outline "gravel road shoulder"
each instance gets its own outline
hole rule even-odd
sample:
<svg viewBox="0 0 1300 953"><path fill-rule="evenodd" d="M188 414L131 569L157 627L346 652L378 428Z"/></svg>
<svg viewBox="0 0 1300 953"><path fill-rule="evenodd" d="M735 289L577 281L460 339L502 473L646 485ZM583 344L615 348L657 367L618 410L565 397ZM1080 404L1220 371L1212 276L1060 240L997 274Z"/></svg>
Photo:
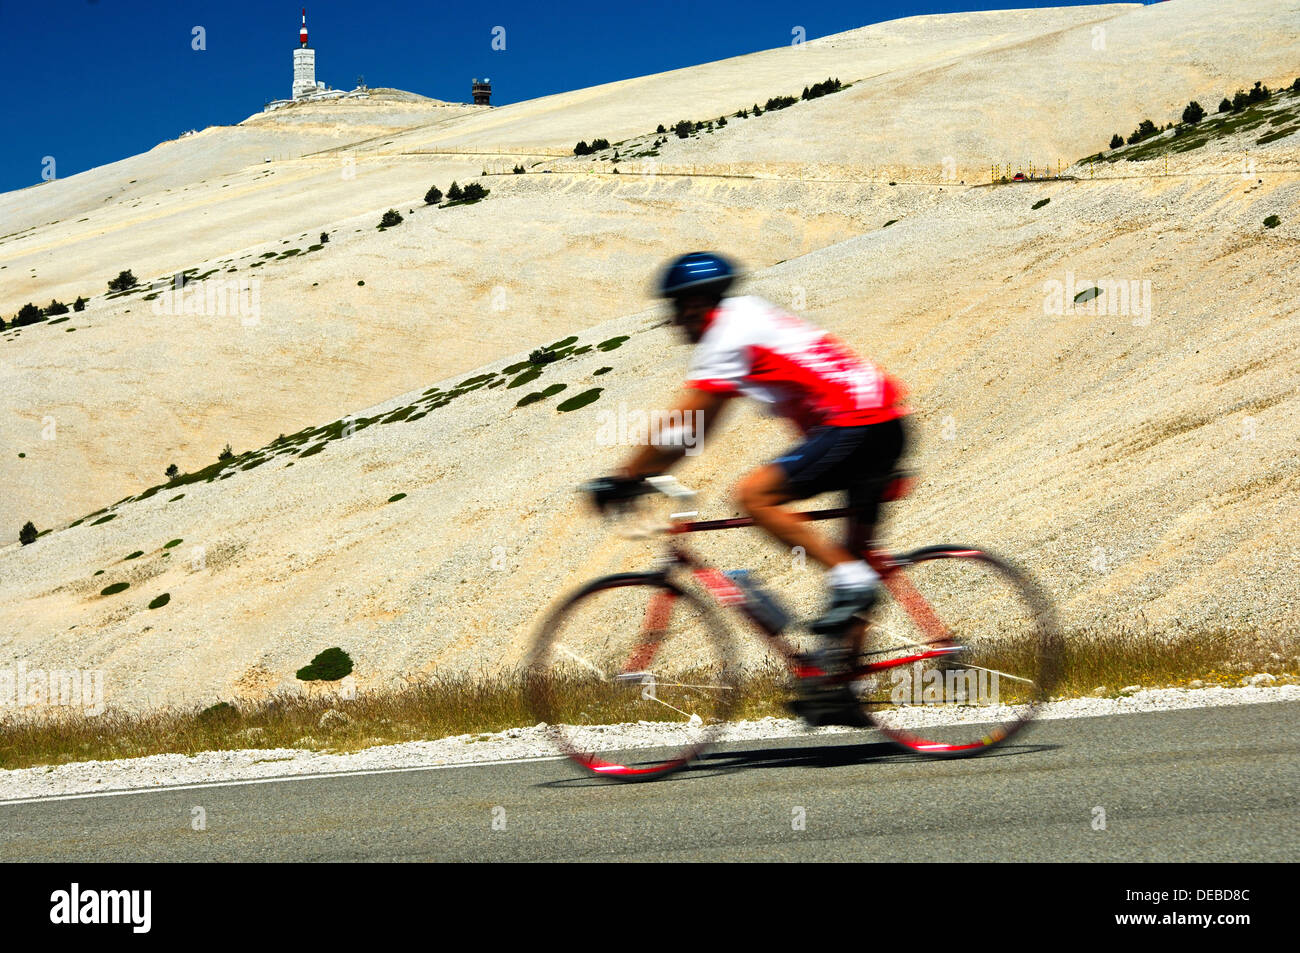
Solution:
<svg viewBox="0 0 1300 953"><path fill-rule="evenodd" d="M542 725L489 734L461 735L436 740L387 745L341 755L294 749L258 749L205 752L195 756L173 754L109 761L94 761L0 772L0 801L248 780L542 758L555 755ZM1300 700L1300 685L1272 687L1213 687L1198 689L1157 689L1138 691L1121 698L1083 698L1054 702L1045 707L1040 717L1048 720ZM839 734L854 730L843 728L809 729L793 719L768 718L734 723L724 737L728 740L759 740L816 734ZM612 726L610 741L620 746L651 747L662 740L655 725L645 723Z"/></svg>

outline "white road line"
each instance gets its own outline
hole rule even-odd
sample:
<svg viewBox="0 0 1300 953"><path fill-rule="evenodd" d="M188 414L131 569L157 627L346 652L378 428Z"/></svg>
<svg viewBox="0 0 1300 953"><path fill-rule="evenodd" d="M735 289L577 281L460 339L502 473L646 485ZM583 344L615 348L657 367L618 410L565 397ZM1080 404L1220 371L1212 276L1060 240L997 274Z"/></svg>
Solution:
<svg viewBox="0 0 1300 953"><path fill-rule="evenodd" d="M125 796L220 787L313 780L459 768L484 767L507 764L537 763L566 760L564 754L523 758L384 768L240 779L138 788L0 800L0 806Z"/></svg>

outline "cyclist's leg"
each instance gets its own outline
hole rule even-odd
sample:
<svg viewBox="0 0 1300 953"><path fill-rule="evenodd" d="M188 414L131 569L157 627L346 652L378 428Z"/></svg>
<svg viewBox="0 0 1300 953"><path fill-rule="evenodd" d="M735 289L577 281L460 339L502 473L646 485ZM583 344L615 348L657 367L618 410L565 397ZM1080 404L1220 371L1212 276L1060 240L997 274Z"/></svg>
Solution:
<svg viewBox="0 0 1300 953"><path fill-rule="evenodd" d="M848 504L857 514L847 522L846 549L857 558L864 554L874 541L881 503L881 495L886 488L888 476L895 471L908 443L907 428L901 418L870 426L869 436L863 443L860 452L851 463L854 473L848 488Z"/></svg>
<svg viewBox="0 0 1300 953"><path fill-rule="evenodd" d="M836 484L840 469L856 450L855 428L819 428L809 433L804 442L773 462L752 471L738 484L736 496L741 506L758 526L789 547L801 547L804 553L827 568L852 561L856 558L842 545L817 531L810 522L783 508L789 503L846 487L844 483Z"/></svg>
<svg viewBox="0 0 1300 953"><path fill-rule="evenodd" d="M773 462L742 480L738 493L741 504L757 524L786 545L802 547L804 552L827 568L828 608L810 627L828 640L815 655L815 667L830 672L842 669L848 660L847 636L857 613L866 610L875 600L878 577L867 563L842 545L818 532L810 522L783 508L786 503L824 493L848 489L859 467L863 442L869 435L869 427L826 427L811 431L804 442Z"/></svg>
<svg viewBox="0 0 1300 953"><path fill-rule="evenodd" d="M753 471L742 480L737 489L737 498L742 508L761 528L778 541L791 548L799 547L806 555L827 568L852 561L855 557L839 542L818 531L811 522L784 508L787 504L807 497L798 494L788 486L784 472L778 464L767 464Z"/></svg>
<svg viewBox="0 0 1300 953"><path fill-rule="evenodd" d="M903 425L896 420L854 428L853 451L827 474L824 482L847 489L850 507L861 512L849 520L845 541L852 560L832 567L827 573L831 589L828 609L810 626L814 632L829 637L842 639L860 634L859 622L879 598L879 576L864 558L875 531L885 479L895 468L906 441Z"/></svg>
<svg viewBox="0 0 1300 953"><path fill-rule="evenodd" d="M739 502L756 524L787 546L797 546L827 569L832 607L844 587L836 587L833 574L852 569L859 560L844 546L815 529L813 523L784 508L787 503L846 488L845 463L855 457L862 428L822 428L811 432L803 443L745 478L739 488ZM849 669L852 645L844 633L823 634L817 645L804 658L805 676L797 680L795 696L789 704L790 711L813 726L834 724L864 727L867 721L859 703L848 684L834 679ZM873 581L870 566L860 563L869 583Z"/></svg>

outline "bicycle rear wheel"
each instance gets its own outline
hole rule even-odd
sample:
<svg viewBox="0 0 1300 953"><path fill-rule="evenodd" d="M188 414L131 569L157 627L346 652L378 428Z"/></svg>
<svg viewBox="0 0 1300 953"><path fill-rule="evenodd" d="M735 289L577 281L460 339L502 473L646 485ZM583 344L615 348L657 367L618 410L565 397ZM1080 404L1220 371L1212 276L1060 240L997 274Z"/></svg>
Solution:
<svg viewBox="0 0 1300 953"><path fill-rule="evenodd" d="M555 744L578 765L595 775L626 781L650 780L685 766L714 741L728 719L736 698L730 636L712 606L658 574L622 574L595 580L563 600L542 623L526 667L526 692L535 716L548 724Z"/></svg>
<svg viewBox="0 0 1300 953"><path fill-rule="evenodd" d="M1030 578L1000 558L968 546L933 546L905 555L886 582L892 596L872 616L864 648L869 673L854 684L872 721L896 744L930 757L966 757L982 753L1010 739L1033 719L1059 679L1059 637L1051 605Z"/></svg>

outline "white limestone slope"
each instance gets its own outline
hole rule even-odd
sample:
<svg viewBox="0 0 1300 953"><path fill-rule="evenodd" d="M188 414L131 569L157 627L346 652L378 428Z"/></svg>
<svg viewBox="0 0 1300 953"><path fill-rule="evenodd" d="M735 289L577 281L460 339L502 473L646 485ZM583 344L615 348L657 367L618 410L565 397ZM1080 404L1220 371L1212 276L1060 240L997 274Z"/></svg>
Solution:
<svg viewBox="0 0 1300 953"><path fill-rule="evenodd" d="M746 262L752 289L806 312L885 364L913 388L923 489L895 513L895 540L972 542L1002 549L1039 570L1073 626L1105 626L1143 616L1160 633L1221 626L1274 631L1295 623L1296 370L1297 136L1260 146L1254 131L1163 161L1109 165L1093 180L970 189L996 151L1087 156L1145 116L1166 122L1193 96L1210 106L1232 88L1287 79L1297 3L1175 1L1150 7L1124 5L912 19L783 49L490 110L400 102L366 115L319 103L200 134L95 172L0 197L0 207L37 226L0 229L0 310L94 291L125 266L145 280L190 267L260 284L260 320L245 326L234 316L158 313L141 295L93 300L84 315L0 335L1 526L57 527L157 483L169 462L191 472L210 463L228 440L239 452L376 405L402 406L573 333L589 344L631 332L627 344L549 367L535 386L565 382L561 397L515 409L532 386L475 390L415 421L376 425L304 459L286 457L116 508L113 521L58 529L31 546L0 548L0 663L104 669L113 703L132 706L266 694L323 647L342 644L356 657L363 685L390 684L402 673L516 662L535 614L568 582L645 556L609 549L603 529L580 517L571 486L613 464L620 452L597 439L599 410L664 405L685 358L647 307L646 286L659 261L689 247L720 247ZM653 177L645 160L595 161L556 157L578 139L621 139L682 118L704 119L830 76L855 84L839 93L661 147ZM789 438L776 424L738 414L734 430L685 472L721 516L739 468L772 456ZM1045 281L1151 281L1150 316L1044 314ZM704 543L725 565L754 565L802 611L812 607L818 580L745 534ZM489 200L465 208L421 208L425 188L474 177L487 163L526 164L531 174L488 176ZM555 401L589 387L605 388L596 405L560 414ZM277 141L309 154L267 165L259 154ZM408 219L383 233L374 228L388 206ZM1105 27L1106 50L1091 50L1094 26ZM951 154L957 182L934 174ZM119 579L132 587L108 598L99 590ZM322 229L332 241L307 253ZM508 569L490 568L500 546Z"/></svg>

